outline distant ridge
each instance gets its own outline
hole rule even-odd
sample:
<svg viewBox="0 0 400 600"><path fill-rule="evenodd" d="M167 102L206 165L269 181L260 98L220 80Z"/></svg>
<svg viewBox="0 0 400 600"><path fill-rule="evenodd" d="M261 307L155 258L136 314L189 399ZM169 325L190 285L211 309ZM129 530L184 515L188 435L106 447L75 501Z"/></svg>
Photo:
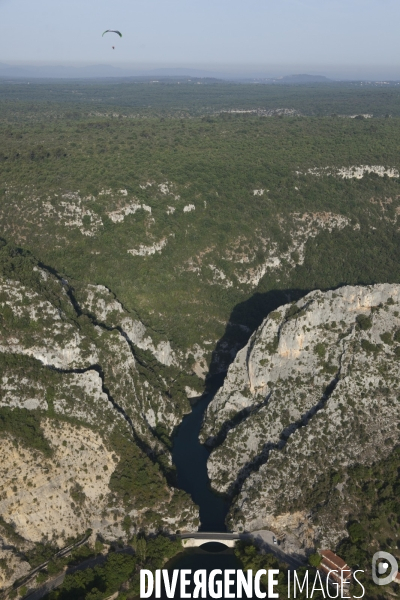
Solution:
<svg viewBox="0 0 400 600"><path fill-rule="evenodd" d="M11 65L0 63L0 77L13 78L92 78L115 77L124 77L132 75L132 69L122 69L107 65L96 65L80 67L65 66L59 65L36 66L32 65Z"/></svg>
<svg viewBox="0 0 400 600"><path fill-rule="evenodd" d="M116 67L109 65L70 66L56 65L37 66L33 65L11 65L4 63L0 63L0 78L17 79L25 79L29 78L44 79L50 78L55 79L86 79L144 77L159 77L164 78L169 77L189 79L194 78L221 79L235 81L253 81L258 80L265 83L291 83L326 82L333 81L324 76L303 74L278 77L268 77L259 73L234 73L226 71L202 69L187 67L164 67L149 69L143 69L131 67L126 68Z"/></svg>
<svg viewBox="0 0 400 600"><path fill-rule="evenodd" d="M198 69L189 67L169 68L141 69L137 68L122 68L109 65L94 65L78 67L58 65L37 66L31 65L9 65L4 63L0 63L0 77L12 79L17 78L41 78L68 79L113 78L144 77L159 77L163 78L167 77L182 78L186 79L190 78L237 79L240 77L227 73L215 72L211 70Z"/></svg>
<svg viewBox="0 0 400 600"><path fill-rule="evenodd" d="M299 74L281 77L281 81L287 83L308 83L329 82L334 81L324 76L319 75Z"/></svg>

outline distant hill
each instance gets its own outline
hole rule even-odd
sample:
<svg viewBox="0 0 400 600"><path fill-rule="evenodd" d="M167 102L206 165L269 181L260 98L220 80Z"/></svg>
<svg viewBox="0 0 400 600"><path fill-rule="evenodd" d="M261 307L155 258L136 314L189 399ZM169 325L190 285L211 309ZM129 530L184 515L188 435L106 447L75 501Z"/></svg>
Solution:
<svg viewBox="0 0 400 600"><path fill-rule="evenodd" d="M78 78L94 78L117 77L125 77L133 75L132 69L122 69L108 65L95 65L80 67L57 65L47 65L43 66L27 65L11 65L0 63L0 77L15 78L69 78L73 79Z"/></svg>
<svg viewBox="0 0 400 600"><path fill-rule="evenodd" d="M255 78L260 79L265 83L292 83L327 82L332 81L325 76L301 74L285 76L277 78L270 78L260 73L231 73L227 71L202 69L189 67L165 67L150 69L142 69L133 67L123 68L103 64L82 66L48 65L39 66L33 65L11 65L4 63L0 63L0 78L38 78L43 79L47 78L64 79L109 78L144 77L207 78L244 81L249 81Z"/></svg>
<svg viewBox="0 0 400 600"><path fill-rule="evenodd" d="M186 79L190 78L225 79L238 79L233 75L228 73L216 72L209 70L186 67L174 68L157 68L153 69L127 68L121 68L110 65L93 65L78 67L73 66L53 65L38 66L32 65L9 65L4 63L0 63L0 78L37 78L42 79L46 78L65 79L111 78L144 77L148 77L152 78L157 77L163 78L167 77L182 78Z"/></svg>
<svg viewBox="0 0 400 600"><path fill-rule="evenodd" d="M329 82L333 80L324 76L318 75L300 74L291 75L282 77L281 81L288 83L308 83Z"/></svg>

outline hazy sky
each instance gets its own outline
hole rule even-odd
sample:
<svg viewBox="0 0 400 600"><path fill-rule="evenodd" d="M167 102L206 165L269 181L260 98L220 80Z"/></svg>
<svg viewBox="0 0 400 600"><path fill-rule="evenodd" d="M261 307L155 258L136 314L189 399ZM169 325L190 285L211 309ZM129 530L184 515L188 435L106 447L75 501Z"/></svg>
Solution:
<svg viewBox="0 0 400 600"><path fill-rule="evenodd" d="M0 0L0 62L22 61L103 63L158 64L197 64L266 65L270 64L313 65L377 65L400 66L400 0ZM121 29L124 38L101 35L106 28Z"/></svg>

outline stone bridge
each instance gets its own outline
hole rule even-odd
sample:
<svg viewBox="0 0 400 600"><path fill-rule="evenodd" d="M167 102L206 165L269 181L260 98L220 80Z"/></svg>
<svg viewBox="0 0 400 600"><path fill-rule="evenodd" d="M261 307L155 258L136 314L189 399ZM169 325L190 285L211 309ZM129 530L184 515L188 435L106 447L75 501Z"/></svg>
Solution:
<svg viewBox="0 0 400 600"><path fill-rule="evenodd" d="M207 532L191 532L189 533L183 533L178 535L182 542L184 548L190 548L202 546L204 544L212 542L217 542L223 544L228 547L232 548L235 546L235 542L245 536L238 533L229 533Z"/></svg>
<svg viewBox="0 0 400 600"><path fill-rule="evenodd" d="M272 553L280 560L286 563L291 570L296 569L307 564L306 556L297 552L286 553L277 534L269 530L256 530L258 531L240 533L236 532L205 532L201 531L193 532L183 532L176 536L182 540L183 548L191 548L198 547L210 542L218 542L230 548L234 548L236 540L243 540L250 541L268 553Z"/></svg>

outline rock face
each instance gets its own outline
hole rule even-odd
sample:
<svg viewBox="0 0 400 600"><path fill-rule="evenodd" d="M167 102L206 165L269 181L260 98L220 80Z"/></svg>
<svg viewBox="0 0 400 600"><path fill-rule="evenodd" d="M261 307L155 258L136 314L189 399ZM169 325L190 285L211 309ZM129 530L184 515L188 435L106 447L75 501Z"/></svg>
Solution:
<svg viewBox="0 0 400 600"><path fill-rule="evenodd" d="M51 543L53 547L64 547L66 538L80 536L89 528L107 540L126 539L138 530L174 532L178 529L198 529L198 511L187 494L168 485L172 462L169 449L163 440L190 408L185 389L187 379L174 388L179 377L176 367L170 366L174 356L167 339L154 340L141 322L126 311L111 292L102 286L88 286L76 295L68 283L42 267L28 254L3 246L0 251L0 565L6 574L0 581L0 586L7 586L31 568L21 553L34 552L37 543ZM161 428L163 436L156 434L155 427Z"/></svg>
<svg viewBox="0 0 400 600"><path fill-rule="evenodd" d="M45 537L50 539L54 536L59 546L63 546L63 538L76 535L77 531L84 531L94 523L97 530L106 535L118 536L123 534L120 521L113 521L113 512L107 509L107 499L109 479L115 467L111 452L104 447L102 437L88 428L78 428L66 423L61 424L47 418L43 423L44 434L55 452L51 458L38 461L34 450L19 447L15 448L10 439L3 440L0 451L1 467L1 493L0 510L2 515L13 514L13 522L19 534L26 539L39 542Z"/></svg>
<svg viewBox="0 0 400 600"><path fill-rule="evenodd" d="M214 489L237 496L231 510L232 526L251 530L268 527L290 534L297 533L301 545L314 546L320 543L331 545L341 537L346 519L346 467L358 464L367 465L390 454L399 439L400 402L399 397L400 323L400 285L381 284L367 287L346 287L327 292L314 291L296 303L284 306L269 315L237 356L230 368L224 384L208 407L201 434L202 440L215 447L209 458L208 471ZM326 518L314 522L312 515L316 504L315 493L323 478L331 476L336 482L325 501ZM304 517L292 528L293 516L300 508Z"/></svg>
<svg viewBox="0 0 400 600"><path fill-rule="evenodd" d="M120 327L131 343L143 350L149 350L161 364L168 366L179 364L168 340L162 339L156 344L147 330L145 326L139 319L135 319L125 310L121 304L109 290L105 286L99 285L89 285L81 291L79 299L81 306L86 309L90 313L96 316L98 320L112 327Z"/></svg>

